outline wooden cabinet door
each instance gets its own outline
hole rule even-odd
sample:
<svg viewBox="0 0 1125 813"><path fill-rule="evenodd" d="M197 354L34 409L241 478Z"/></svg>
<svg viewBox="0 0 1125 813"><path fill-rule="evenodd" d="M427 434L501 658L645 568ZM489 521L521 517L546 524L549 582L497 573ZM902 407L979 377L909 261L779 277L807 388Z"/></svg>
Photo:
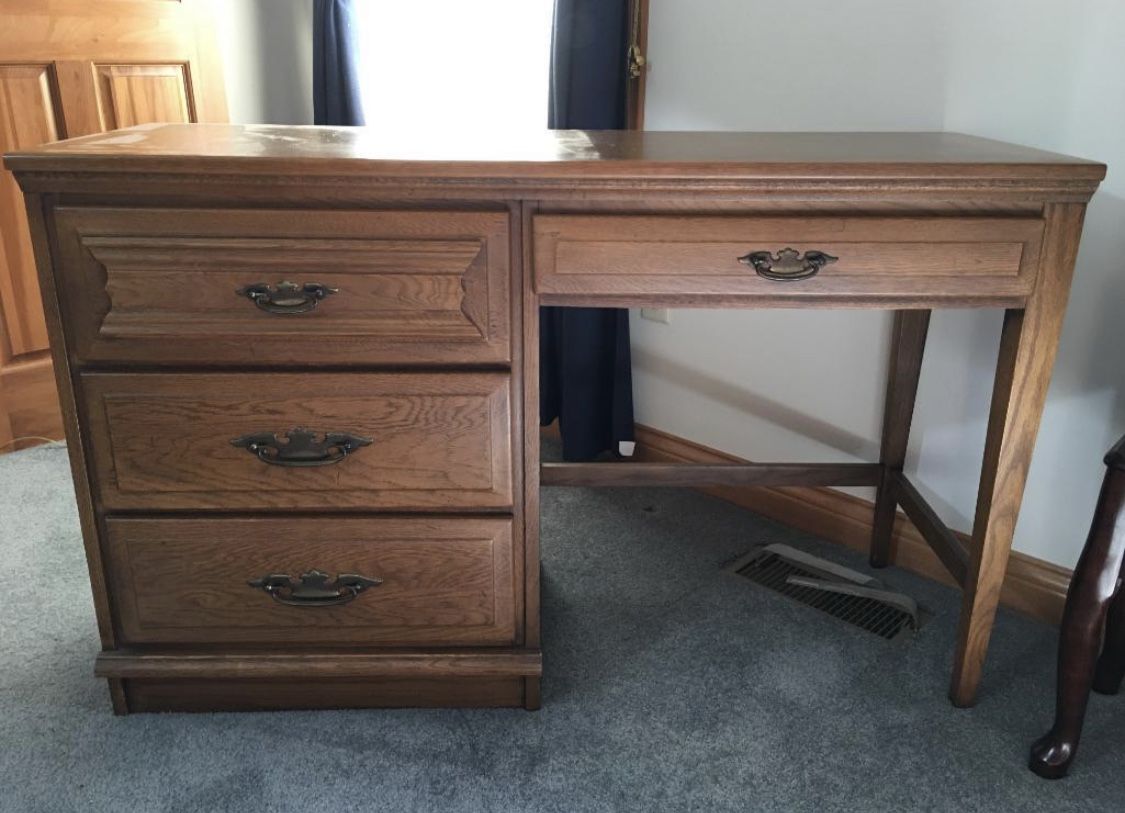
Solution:
<svg viewBox="0 0 1125 813"><path fill-rule="evenodd" d="M154 122L226 121L227 112L220 63L209 15L212 3L187 0L0 0L0 133L0 153L35 146L43 142ZM62 430L49 355L49 347L22 196L10 172L0 170L0 453L28 443L11 443L24 436L62 437Z"/></svg>

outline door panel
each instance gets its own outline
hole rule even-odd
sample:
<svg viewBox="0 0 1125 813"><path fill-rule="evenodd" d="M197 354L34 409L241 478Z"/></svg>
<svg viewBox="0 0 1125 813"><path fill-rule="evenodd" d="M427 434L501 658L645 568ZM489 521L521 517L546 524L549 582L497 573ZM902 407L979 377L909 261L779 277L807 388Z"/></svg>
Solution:
<svg viewBox="0 0 1125 813"><path fill-rule="evenodd" d="M48 141L152 122L226 121L226 102L214 32L206 12L210 4L189 0L0 0L0 152L32 147ZM49 345L29 238L23 199L10 173L0 170L0 453L24 444L9 444L10 436L41 433L61 424L48 349Z"/></svg>
<svg viewBox="0 0 1125 813"><path fill-rule="evenodd" d="M15 357L48 348L47 335L41 307L33 255L27 236L27 222L21 194L10 172L0 172L0 297L9 355ZM0 152L29 147L59 138L61 134L52 69L49 64L0 64Z"/></svg>
<svg viewBox="0 0 1125 813"><path fill-rule="evenodd" d="M106 130L110 130L155 122L189 123L196 120L192 107L185 65L181 64L164 65L97 65L101 119Z"/></svg>

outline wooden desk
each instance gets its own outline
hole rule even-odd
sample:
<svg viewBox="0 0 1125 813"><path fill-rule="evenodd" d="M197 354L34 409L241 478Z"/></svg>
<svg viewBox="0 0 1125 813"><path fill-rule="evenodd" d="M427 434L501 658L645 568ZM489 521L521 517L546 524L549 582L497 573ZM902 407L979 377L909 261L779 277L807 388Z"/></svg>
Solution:
<svg viewBox="0 0 1125 813"><path fill-rule="evenodd" d="M865 485L878 487L872 562L888 565L893 514L901 505L964 590L951 687L955 704L970 705L976 694L1064 313L1086 203L1106 171L1103 165L975 138L946 134L773 134L558 132L519 137L471 132L394 138L374 130L176 125L138 128L51 145L7 158L25 192L49 321L102 644L96 672L109 680L116 711L390 705L539 705L539 490L541 485ZM870 308L896 311L880 460L872 463L673 466L650 464L540 464L538 446L538 308L542 305ZM902 472L930 308L994 306L1005 313L971 550L964 549Z"/></svg>

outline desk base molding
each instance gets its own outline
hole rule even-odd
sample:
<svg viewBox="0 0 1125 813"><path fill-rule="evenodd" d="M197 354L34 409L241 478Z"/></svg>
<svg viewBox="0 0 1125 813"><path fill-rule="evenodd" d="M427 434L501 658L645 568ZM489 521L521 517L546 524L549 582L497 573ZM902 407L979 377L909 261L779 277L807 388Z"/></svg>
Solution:
<svg viewBox="0 0 1125 813"><path fill-rule="evenodd" d="M390 678L311 680L209 680L187 679L122 679L120 692L112 690L116 713L269 711L374 708L472 708L511 707L538 708L538 678L470 678L442 679Z"/></svg>
<svg viewBox="0 0 1125 813"><path fill-rule="evenodd" d="M393 652L367 653L168 653L121 650L99 654L94 673L109 680L115 713L406 707L511 707L538 708L542 660L539 651L459 651L427 653Z"/></svg>

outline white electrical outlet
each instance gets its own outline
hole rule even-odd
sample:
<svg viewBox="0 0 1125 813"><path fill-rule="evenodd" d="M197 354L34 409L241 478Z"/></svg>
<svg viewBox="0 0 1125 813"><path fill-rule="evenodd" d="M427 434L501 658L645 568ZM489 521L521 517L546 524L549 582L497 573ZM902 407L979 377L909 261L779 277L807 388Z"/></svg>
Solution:
<svg viewBox="0 0 1125 813"><path fill-rule="evenodd" d="M641 308L640 313L641 317L648 320L665 324L670 324L670 316L669 309L665 308Z"/></svg>

